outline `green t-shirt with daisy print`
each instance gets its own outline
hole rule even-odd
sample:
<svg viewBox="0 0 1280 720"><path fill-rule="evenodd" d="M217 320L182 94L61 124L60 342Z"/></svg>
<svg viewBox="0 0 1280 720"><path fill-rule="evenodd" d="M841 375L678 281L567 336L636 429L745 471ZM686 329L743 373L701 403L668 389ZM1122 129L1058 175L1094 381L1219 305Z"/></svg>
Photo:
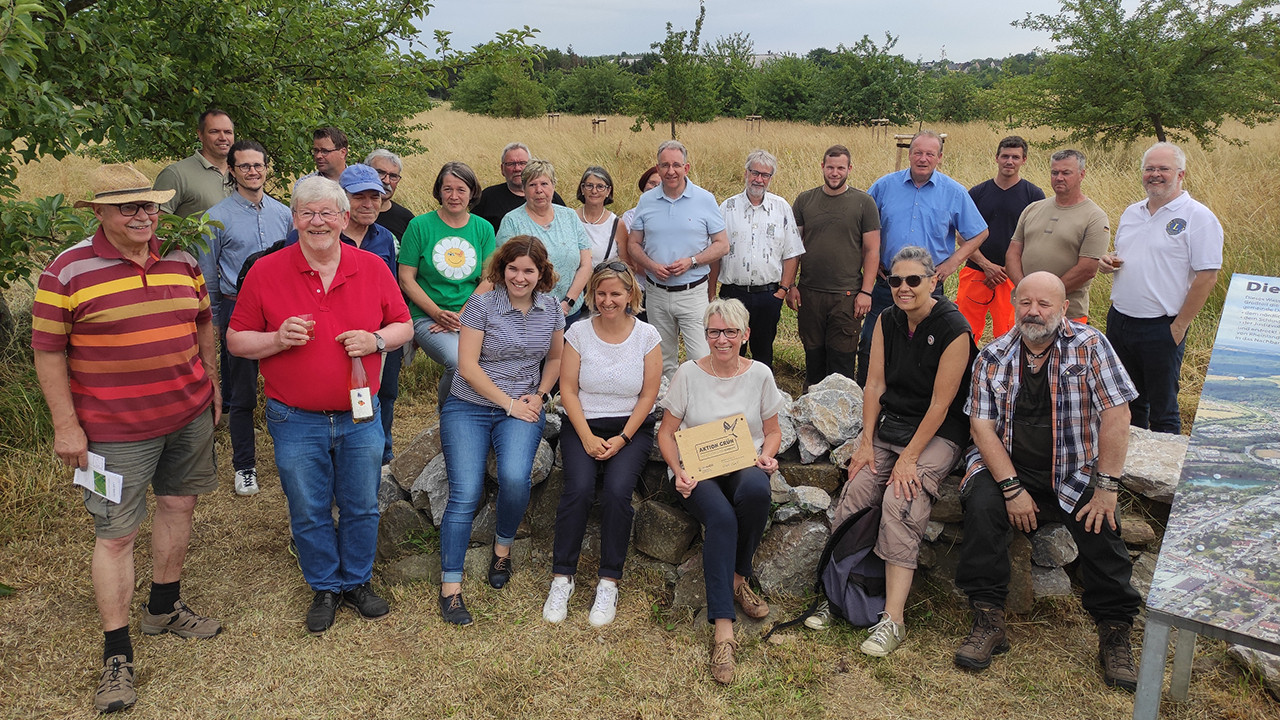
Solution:
<svg viewBox="0 0 1280 720"><path fill-rule="evenodd" d="M402 239L398 260L399 264L414 267L417 271L416 281L421 289L442 309L456 312L461 310L481 279L486 261L495 249L495 234L491 225L477 215L471 215L467 225L458 229L450 227L434 211L416 217L410 222ZM427 317L426 312L412 302L408 302L414 320Z"/></svg>

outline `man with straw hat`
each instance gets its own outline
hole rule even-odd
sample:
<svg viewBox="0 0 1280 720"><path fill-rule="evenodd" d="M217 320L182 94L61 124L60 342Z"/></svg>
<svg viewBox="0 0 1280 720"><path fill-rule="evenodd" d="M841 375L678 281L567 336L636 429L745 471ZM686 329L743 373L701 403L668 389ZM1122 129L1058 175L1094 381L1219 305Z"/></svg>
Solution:
<svg viewBox="0 0 1280 720"><path fill-rule="evenodd" d="M134 542L146 512L146 487L152 486L156 502L152 534L153 580L148 601L142 606L141 631L152 636L168 632L187 638L210 638L222 631L219 621L197 615L180 600L180 576L186 554L196 496L217 489L212 432L221 412L212 317L204 280L194 256L179 249L160 255L160 241L155 234L159 204L173 198L173 190L154 190L145 176L126 163L100 166L89 176L94 198L75 203L76 207L91 207L100 224L95 234L58 255L41 274L33 307L32 345L38 377L52 416L55 453L70 467L87 468L90 453L103 457L106 472L122 476L118 502L86 489L84 502L96 525L91 577L104 633L104 667L94 703L99 712L128 709L136 700L129 615L134 585Z"/></svg>

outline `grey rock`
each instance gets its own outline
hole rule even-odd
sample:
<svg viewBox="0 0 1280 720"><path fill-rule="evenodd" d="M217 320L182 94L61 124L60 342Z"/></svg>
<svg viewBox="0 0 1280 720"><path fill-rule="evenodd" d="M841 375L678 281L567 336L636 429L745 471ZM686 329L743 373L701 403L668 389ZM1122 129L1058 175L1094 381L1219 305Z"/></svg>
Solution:
<svg viewBox="0 0 1280 720"><path fill-rule="evenodd" d="M529 526L533 537L541 539L551 539L554 533L555 516L564 484L563 468L554 467L544 482L531 488L530 501L526 511L525 520Z"/></svg>
<svg viewBox="0 0 1280 720"><path fill-rule="evenodd" d="M1030 537L1032 548L1032 561L1035 565L1045 568L1063 567L1078 558L1078 548L1068 528L1063 523L1048 523L1038 528Z"/></svg>
<svg viewBox="0 0 1280 720"><path fill-rule="evenodd" d="M1034 599L1034 583L1032 577L1032 549L1030 540L1022 532L1012 532L1009 549L1010 569L1010 579L1005 607L1006 611L1017 614L1025 614L1030 612Z"/></svg>
<svg viewBox="0 0 1280 720"><path fill-rule="evenodd" d="M799 424L796 426L801 460L805 464L812 463L822 457L830 449L830 445L821 433L808 424Z"/></svg>
<svg viewBox="0 0 1280 720"><path fill-rule="evenodd" d="M928 571L936 566L938 550L934 544L930 542L923 542L920 546L917 558L917 562L918 568L924 571Z"/></svg>
<svg viewBox="0 0 1280 720"><path fill-rule="evenodd" d="M700 529L699 523L687 513L677 508L653 501L645 501L638 510L633 523L636 549L654 558L674 564L683 561L686 553Z"/></svg>
<svg viewBox="0 0 1280 720"><path fill-rule="evenodd" d="M862 407L861 396L837 390L816 390L812 390L796 400L793 406L792 414L798 426L807 425L818 431L829 445L838 446L861 432L862 426Z"/></svg>
<svg viewBox="0 0 1280 720"><path fill-rule="evenodd" d="M377 497L378 508L380 512L384 512L389 505L394 502L409 499L409 493L402 489L390 474L384 474L380 480Z"/></svg>
<svg viewBox="0 0 1280 720"><path fill-rule="evenodd" d="M672 601L672 608L688 608L697 609L705 607L706 603L705 580L703 570L703 563L701 553L696 553L678 566L676 570L678 577L673 590Z"/></svg>
<svg viewBox="0 0 1280 720"><path fill-rule="evenodd" d="M824 514L832 503L831 495L819 488L805 485L801 485L792 488L790 492L789 501L794 504L799 510L808 515Z"/></svg>
<svg viewBox="0 0 1280 720"><path fill-rule="evenodd" d="M832 450L830 454L831 463L836 466L847 469L850 460L852 456L857 450L861 442L861 435L860 433Z"/></svg>
<svg viewBox="0 0 1280 720"><path fill-rule="evenodd" d="M438 552L429 554L417 554L399 560L386 567L381 574L383 582L390 585L403 585L421 582L439 582L441 571L441 561Z"/></svg>
<svg viewBox="0 0 1280 720"><path fill-rule="evenodd" d="M479 544L492 543L495 537L497 517L496 508L496 498L490 498L488 502L482 504L477 510L473 518L470 543Z"/></svg>
<svg viewBox="0 0 1280 720"><path fill-rule="evenodd" d="M407 501L399 500L390 504L381 514L379 522L377 540L377 557L385 559L395 558L414 551L408 544L412 539L425 533L430 526L425 517L421 514Z"/></svg>
<svg viewBox="0 0 1280 720"><path fill-rule="evenodd" d="M678 505L681 498L674 488L674 481L669 475L669 470L666 464L662 462L648 462L642 471L640 479L637 485L637 490L644 499L657 501L670 505Z"/></svg>
<svg viewBox="0 0 1280 720"><path fill-rule="evenodd" d="M923 536L923 539L928 542L934 542L940 537L945 527L944 523L931 520L927 523Z"/></svg>
<svg viewBox="0 0 1280 720"><path fill-rule="evenodd" d="M1031 579L1035 598L1055 596L1068 596L1072 594L1072 589L1070 579L1062 567L1046 568L1033 565L1031 569Z"/></svg>
<svg viewBox="0 0 1280 720"><path fill-rule="evenodd" d="M809 393L824 391L835 391L851 395L856 398L857 402L861 404L863 396L862 388L860 388L854 380L840 374L836 373L825 378L820 382L814 385L809 388Z"/></svg>
<svg viewBox="0 0 1280 720"><path fill-rule="evenodd" d="M547 441L544 439L539 442L530 474L531 485L536 486L546 479L555 463L555 455ZM495 480L497 476L496 463L496 456L491 449L486 462L486 477Z"/></svg>
<svg viewBox="0 0 1280 720"><path fill-rule="evenodd" d="M482 583L487 583L487 574L492 552L492 542L469 548L466 553L464 563L464 574L469 577L477 579ZM512 544L510 554L514 573L529 571L532 563L532 542L528 539L517 539Z"/></svg>
<svg viewBox="0 0 1280 720"><path fill-rule="evenodd" d="M797 432L795 423L790 414L789 406L779 413L778 417L781 435L781 442L778 454L780 455L794 447L797 441Z"/></svg>
<svg viewBox="0 0 1280 720"><path fill-rule="evenodd" d="M830 495L834 495L838 488L843 484L846 474L844 470L828 463L820 462L805 464L784 460L779 462L779 470L788 485L793 487L808 486L821 489Z"/></svg>
<svg viewBox="0 0 1280 720"><path fill-rule="evenodd" d="M1156 534L1150 523L1138 516L1125 515L1120 519L1121 538L1126 544L1132 546L1146 546L1156 541Z"/></svg>
<svg viewBox="0 0 1280 720"><path fill-rule="evenodd" d="M544 440L551 441L558 439L562 431L562 426L564 418L558 411L547 411L543 435Z"/></svg>
<svg viewBox="0 0 1280 720"><path fill-rule="evenodd" d="M1179 480L1189 441L1188 436L1154 432L1131 426L1128 450L1121 482L1128 490L1165 504L1171 504Z"/></svg>
<svg viewBox="0 0 1280 720"><path fill-rule="evenodd" d="M414 508L430 512L433 524L439 527L449 497L448 478L443 454L438 454L427 464L412 485L410 491L411 501Z"/></svg>
<svg viewBox="0 0 1280 720"><path fill-rule="evenodd" d="M1131 584L1144 599L1149 591L1157 561L1157 553L1143 552L1134 559L1131 577Z"/></svg>
<svg viewBox="0 0 1280 720"><path fill-rule="evenodd" d="M641 552L630 552L627 556L624 566L624 576L630 577L638 573L643 573L658 577L667 585L673 585L679 580L679 574L676 565L652 558Z"/></svg>
<svg viewBox="0 0 1280 720"><path fill-rule="evenodd" d="M765 535L755 555L754 568L762 589L766 594L802 597L811 589L816 578L817 563L830 532L826 524L815 520L806 520L798 523L773 526Z"/></svg>
<svg viewBox="0 0 1280 720"><path fill-rule="evenodd" d="M1280 700L1280 656L1266 653L1239 645L1231 645L1228 650L1228 656L1260 678L1267 689L1275 699Z"/></svg>
<svg viewBox="0 0 1280 720"><path fill-rule="evenodd" d="M441 444L438 424L422 431L406 446L398 450L390 465L391 473L402 488L408 491L430 460L441 453Z"/></svg>
<svg viewBox="0 0 1280 720"><path fill-rule="evenodd" d="M950 475L941 480L939 484L939 493L931 509L931 520L944 523L963 523L963 514L959 488L960 476Z"/></svg>
<svg viewBox="0 0 1280 720"><path fill-rule="evenodd" d="M770 475L771 501L775 503L784 503L788 500L791 487L787 482L781 472L776 471Z"/></svg>
<svg viewBox="0 0 1280 720"><path fill-rule="evenodd" d="M781 506L773 513L773 521L779 523L785 523L803 516L804 514L796 505L787 503Z"/></svg>
<svg viewBox="0 0 1280 720"><path fill-rule="evenodd" d="M951 544L958 547L962 542L964 536L962 523L943 523L943 528L939 535L938 540L941 542Z"/></svg>

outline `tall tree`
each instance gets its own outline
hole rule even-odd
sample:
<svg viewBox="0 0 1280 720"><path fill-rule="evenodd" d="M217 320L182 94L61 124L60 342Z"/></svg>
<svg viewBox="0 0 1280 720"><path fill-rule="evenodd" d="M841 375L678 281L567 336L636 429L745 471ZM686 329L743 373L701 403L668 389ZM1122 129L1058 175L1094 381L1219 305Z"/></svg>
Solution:
<svg viewBox="0 0 1280 720"><path fill-rule="evenodd" d="M717 99L717 114L723 115L740 116L756 112L757 107L750 95L752 88L752 77L757 73L753 63L754 46L749 34L738 32L727 36L722 36L704 46L703 53Z"/></svg>
<svg viewBox="0 0 1280 720"><path fill-rule="evenodd" d="M666 23L666 39L651 46L662 61L653 68L639 102L640 110L632 129L638 132L643 124L648 124L652 130L658 122L669 123L672 139L676 138L676 124L688 122L705 122L714 118L718 109L715 90L707 65L698 54L700 35L706 12L704 4L700 2L700 13L692 30L674 31L671 22Z"/></svg>
<svg viewBox="0 0 1280 720"><path fill-rule="evenodd" d="M886 117L896 124L906 124L920 115L923 103L921 70L917 65L891 52L898 39L886 32L884 45L879 45L865 34L851 49L841 45L818 74L810 107L810 120L819 124L852 125Z"/></svg>
<svg viewBox="0 0 1280 720"><path fill-rule="evenodd" d="M1250 126L1276 117L1280 86L1273 57L1280 42L1280 26L1273 11L1278 0L1243 0L1231 5L1212 0L1143 0L1132 14L1126 14L1120 0L1063 0L1060 13L1030 15L1012 24L1026 29L1049 32L1058 47L1032 75L1008 80L1011 86L1001 89L1014 123L1051 127L1068 132L1060 141L1096 140L1108 146L1154 135L1160 141L1194 139L1205 147L1215 139L1235 142L1220 131L1225 120L1234 119Z"/></svg>

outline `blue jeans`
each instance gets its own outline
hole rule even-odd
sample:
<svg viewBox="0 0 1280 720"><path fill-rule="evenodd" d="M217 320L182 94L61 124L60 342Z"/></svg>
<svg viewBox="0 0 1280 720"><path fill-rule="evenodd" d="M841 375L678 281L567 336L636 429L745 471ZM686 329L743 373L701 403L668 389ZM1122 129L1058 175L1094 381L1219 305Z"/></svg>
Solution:
<svg viewBox="0 0 1280 720"><path fill-rule="evenodd" d="M268 429L274 441L275 458L289 510L291 527L304 577L313 590L343 591L369 582L375 554L379 521L377 498L384 438L379 422L353 423L350 412L323 413L300 410L268 397L266 412ZM335 502L340 516L336 524L330 511Z"/></svg>
<svg viewBox="0 0 1280 720"><path fill-rule="evenodd" d="M1112 307L1108 310L1106 335L1138 391L1138 397L1130 402L1131 425L1157 432L1180 434L1181 422L1178 401L1180 373L1185 349L1185 336L1181 343L1174 344L1170 329L1174 317L1134 318L1123 314Z"/></svg>
<svg viewBox="0 0 1280 720"><path fill-rule="evenodd" d="M538 421L531 423L508 416L503 409L475 404L450 396L445 402L441 414L440 431L449 484L449 497L440 527L442 572L442 583L462 582L465 555L470 539L474 515L484 495L484 482L488 449L492 446L495 452L498 478L496 544L510 547L527 508L530 495L532 466L545 424L545 413L540 413Z"/></svg>
<svg viewBox="0 0 1280 720"><path fill-rule="evenodd" d="M458 363L458 352L459 332L430 332L436 324L430 317L416 319L413 324L415 341L428 357L443 367L443 372L438 385L438 407L442 408L450 394L452 382Z"/></svg>

